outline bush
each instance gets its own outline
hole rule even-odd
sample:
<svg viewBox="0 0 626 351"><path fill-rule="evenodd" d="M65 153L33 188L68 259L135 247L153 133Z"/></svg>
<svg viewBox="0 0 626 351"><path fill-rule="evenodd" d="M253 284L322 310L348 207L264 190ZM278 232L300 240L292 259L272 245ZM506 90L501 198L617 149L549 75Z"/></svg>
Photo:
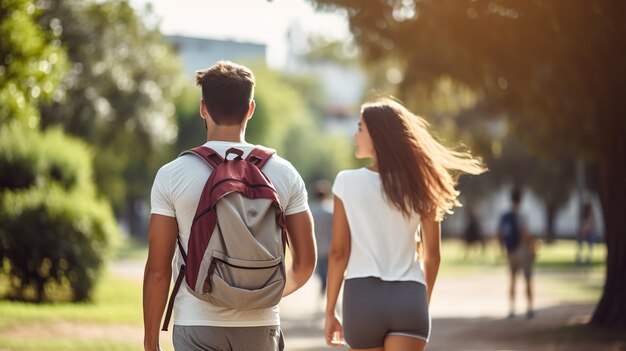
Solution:
<svg viewBox="0 0 626 351"><path fill-rule="evenodd" d="M91 166L92 155L87 146L77 140L68 138L59 128L42 133L17 124L7 127L0 128L0 189L25 190L34 187L42 189L53 184L59 185L67 191L77 191L93 193L92 164Z"/></svg>
<svg viewBox="0 0 626 351"><path fill-rule="evenodd" d="M13 299L39 301L67 299L78 301L89 299L92 288L98 277L104 262L118 235L118 230L109 205L97 199L92 177L91 154L85 144L67 137L59 130L48 131L43 133L16 125L0 128L0 254L1 270L9 276L8 296Z"/></svg>

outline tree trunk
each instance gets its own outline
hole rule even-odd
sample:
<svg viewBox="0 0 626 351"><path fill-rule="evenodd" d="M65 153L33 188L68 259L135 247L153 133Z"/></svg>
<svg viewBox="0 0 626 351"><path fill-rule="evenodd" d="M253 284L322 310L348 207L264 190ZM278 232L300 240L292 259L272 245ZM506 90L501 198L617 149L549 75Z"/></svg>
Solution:
<svg viewBox="0 0 626 351"><path fill-rule="evenodd" d="M555 239L554 225L555 215L557 210L556 206L552 203L548 202L546 205L546 223L545 242L549 244L553 243Z"/></svg>
<svg viewBox="0 0 626 351"><path fill-rule="evenodd" d="M607 157L599 161L600 187L600 194L604 216L606 245L607 249L606 266L606 279L603 294L591 320L591 324L595 326L616 329L626 329L626 217L624 213L624 203L626 199L626 143L622 141L615 144L619 146L606 155L611 155L611 160Z"/></svg>

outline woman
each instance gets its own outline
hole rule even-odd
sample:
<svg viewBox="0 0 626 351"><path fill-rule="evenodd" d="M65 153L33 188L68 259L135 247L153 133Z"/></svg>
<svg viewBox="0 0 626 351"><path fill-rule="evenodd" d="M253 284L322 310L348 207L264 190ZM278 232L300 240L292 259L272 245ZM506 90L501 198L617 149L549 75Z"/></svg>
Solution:
<svg viewBox="0 0 626 351"><path fill-rule="evenodd" d="M460 206L454 186L460 173L481 174L484 170L480 162L467 154L449 150L437 142L427 131L427 123L393 100L386 99L363 105L358 130L355 135L356 148L355 155L358 159L372 158L372 167L339 172L333 185L334 203L333 232L329 261L325 331L327 344L337 346L346 342L351 349L379 351L423 350L430 334L430 321L428 305L440 263L440 222L444 213L449 213L453 206ZM344 279L343 312L343 328L336 315L335 310L340 288Z"/></svg>

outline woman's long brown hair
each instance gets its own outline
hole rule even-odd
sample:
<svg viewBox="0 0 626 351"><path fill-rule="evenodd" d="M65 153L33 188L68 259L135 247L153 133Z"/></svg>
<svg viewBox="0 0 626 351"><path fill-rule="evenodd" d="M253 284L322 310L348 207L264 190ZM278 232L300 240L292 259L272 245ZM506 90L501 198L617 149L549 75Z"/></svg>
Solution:
<svg viewBox="0 0 626 351"><path fill-rule="evenodd" d="M363 105L361 114L371 136L376 154L379 173L381 177L384 192L388 200L406 215L417 213L423 216L434 214L436 220L440 221L445 213L451 213L452 206L462 206L457 198L458 192L455 187L459 176L464 173L478 175L486 170L479 159L466 152L460 152L448 149L432 137L428 130L428 123L422 118L413 114L402 105L390 99L385 99Z"/></svg>

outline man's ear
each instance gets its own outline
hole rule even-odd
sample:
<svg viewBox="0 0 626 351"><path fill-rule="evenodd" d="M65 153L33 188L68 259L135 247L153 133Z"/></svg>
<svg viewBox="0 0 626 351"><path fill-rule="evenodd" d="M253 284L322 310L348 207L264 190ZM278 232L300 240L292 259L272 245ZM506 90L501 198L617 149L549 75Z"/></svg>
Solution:
<svg viewBox="0 0 626 351"><path fill-rule="evenodd" d="M256 105L254 100L251 100L248 111L246 120L249 120L252 116L254 112Z"/></svg>
<svg viewBox="0 0 626 351"><path fill-rule="evenodd" d="M206 108L206 106L203 100L201 100L200 103L200 114L201 118L205 119L205 121L208 117L208 112Z"/></svg>

